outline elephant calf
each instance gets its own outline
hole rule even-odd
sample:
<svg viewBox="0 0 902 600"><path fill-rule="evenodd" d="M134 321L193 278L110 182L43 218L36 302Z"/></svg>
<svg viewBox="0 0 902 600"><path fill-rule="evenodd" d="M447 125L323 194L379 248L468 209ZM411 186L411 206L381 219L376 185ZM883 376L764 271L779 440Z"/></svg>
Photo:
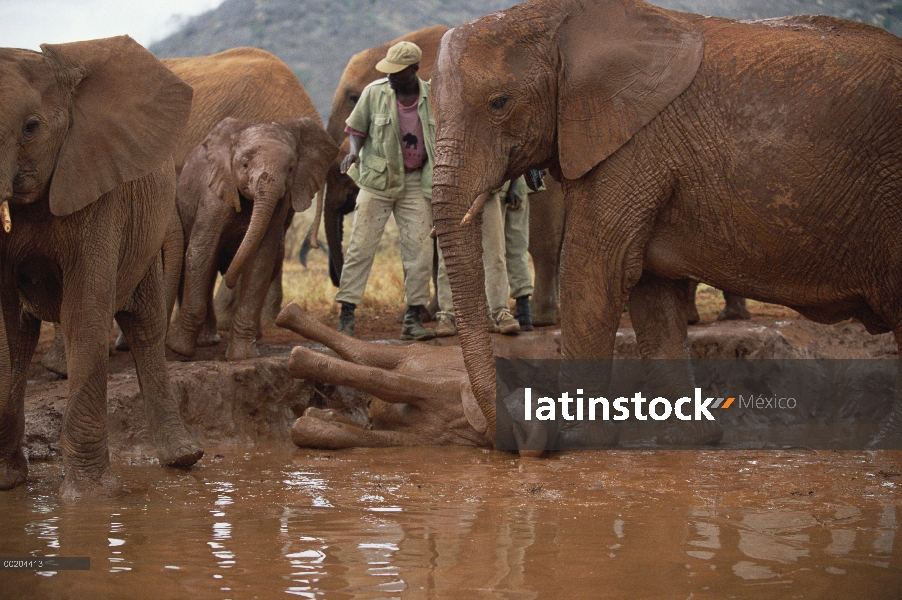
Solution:
<svg viewBox="0 0 902 600"><path fill-rule="evenodd" d="M260 330L261 311L271 282L279 273L284 254L284 235L295 212L305 211L310 205L312 197L322 185L328 165L335 159L338 148L319 123L307 118L280 122L252 123L226 117L187 158L178 181L177 206L183 229L185 244L179 314L167 337L167 347L180 354L191 357L197 345L213 345L219 341L213 307L213 288L217 272L225 273L225 285L233 289L239 281L237 306L230 330L227 356L230 361L257 357L256 340Z"/></svg>

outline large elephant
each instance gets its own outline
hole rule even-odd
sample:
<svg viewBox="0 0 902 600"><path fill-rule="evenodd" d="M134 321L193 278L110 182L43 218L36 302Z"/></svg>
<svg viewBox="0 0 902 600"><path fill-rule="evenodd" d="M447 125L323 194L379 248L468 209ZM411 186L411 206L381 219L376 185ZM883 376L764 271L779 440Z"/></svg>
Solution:
<svg viewBox="0 0 902 600"><path fill-rule="evenodd" d="M335 157L338 148L319 123L308 118L277 122L253 123L226 117L188 157L178 183L177 204L186 243L182 290L179 314L167 337L168 348L186 356L192 356L208 312L213 311L213 286L218 271L225 273L225 283L230 289L239 283L237 306L231 325L227 355L229 361L257 357L256 340L260 330L261 313L268 290L284 259L284 235L296 211L306 210L310 205L312 196L322 185L327 167ZM219 339L203 340L200 345L215 343Z"/></svg>
<svg viewBox="0 0 902 600"><path fill-rule="evenodd" d="M298 79L287 65L271 53L256 48L236 48L208 56L162 59L163 64L191 86L194 92L190 115L173 153L177 175L181 172L189 153L202 142L218 123L228 117L254 122L281 121L304 118L311 118L321 125L321 120L313 102ZM175 214L164 248L164 261L167 265L166 295L170 312L177 293L181 254L185 250L180 236L183 230ZM209 311L202 335L209 340L218 337L217 314L230 316L231 296L226 288L217 296L216 311ZM43 365L54 372L65 374L67 370L64 352L61 347L61 336L57 331L57 340L42 361ZM281 307L281 276L273 281L264 311L273 319ZM221 325L224 329L230 326L231 320L223 317Z"/></svg>
<svg viewBox="0 0 902 600"><path fill-rule="evenodd" d="M60 492L64 498L116 494L120 485L110 466L106 428L106 401L109 327L114 316L131 343L154 443L162 465L191 465L204 454L183 427L165 365L164 338L166 329L160 251L174 207L176 177L171 156L188 119L192 90L151 54L127 36L115 38L42 47L43 53L11 49L0 49L0 202L8 203L12 229L0 234L2 319L0 353L0 489L9 489L25 481L28 466L22 450L25 421L24 398L26 379L43 320L60 322L69 361L69 398L60 436L65 475Z"/></svg>
<svg viewBox="0 0 902 600"><path fill-rule="evenodd" d="M643 357L687 357L686 290L690 279L704 281L733 294L792 307L814 321L829 323L854 316L872 333L891 331L902 344L902 247L898 243L902 213L902 41L880 29L826 17L798 17L743 23L669 11L635 0L535 0L456 28L444 36L432 88L437 124L437 144L433 202L437 230L448 267L464 356L474 394L492 429L495 423L495 380L484 307L479 228L459 225L473 199L532 168L549 168L563 183L567 218L561 264L561 344L564 358L610 359L622 308L627 301ZM881 435L898 435L902 428L902 407L897 403ZM705 430L694 441L714 441L719 433Z"/></svg>

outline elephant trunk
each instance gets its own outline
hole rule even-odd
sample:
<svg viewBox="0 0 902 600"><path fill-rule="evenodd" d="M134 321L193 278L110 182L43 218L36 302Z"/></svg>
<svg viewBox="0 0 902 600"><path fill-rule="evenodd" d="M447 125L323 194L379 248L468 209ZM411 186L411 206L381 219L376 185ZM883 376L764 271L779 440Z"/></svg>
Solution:
<svg viewBox="0 0 902 600"><path fill-rule="evenodd" d="M481 216L470 225L461 227L460 223L475 196L482 191L475 186L459 186L455 183L457 168L437 162L435 169L433 196L434 219L451 286L462 351L472 390L479 406L488 423L487 436L494 438L496 423L496 385L494 364L487 320L484 269L481 255L482 249Z"/></svg>
<svg viewBox="0 0 902 600"><path fill-rule="evenodd" d="M267 173L263 173L256 182L253 210L248 229L225 275L225 283L230 289L234 287L245 265L256 252L267 230L276 206L282 197L284 190L278 190L275 178Z"/></svg>

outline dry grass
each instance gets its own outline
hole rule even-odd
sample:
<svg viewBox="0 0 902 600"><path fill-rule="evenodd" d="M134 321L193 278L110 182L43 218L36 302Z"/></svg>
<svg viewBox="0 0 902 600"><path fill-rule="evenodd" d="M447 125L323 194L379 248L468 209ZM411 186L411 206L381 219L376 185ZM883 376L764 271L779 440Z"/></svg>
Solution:
<svg viewBox="0 0 902 600"><path fill-rule="evenodd" d="M313 220L313 208L296 216L286 236L286 259L283 266L283 303L294 302L311 314L337 316L341 306L335 302L336 287L329 280L328 259L326 253L312 248L308 254L306 268L299 263L297 257L303 240ZM398 243L398 229L391 217L379 245L364 297L357 314L365 319L372 313L383 313L387 310L404 310L403 271ZM353 215L346 216L344 247L347 248ZM319 239L324 245L326 236L321 228Z"/></svg>

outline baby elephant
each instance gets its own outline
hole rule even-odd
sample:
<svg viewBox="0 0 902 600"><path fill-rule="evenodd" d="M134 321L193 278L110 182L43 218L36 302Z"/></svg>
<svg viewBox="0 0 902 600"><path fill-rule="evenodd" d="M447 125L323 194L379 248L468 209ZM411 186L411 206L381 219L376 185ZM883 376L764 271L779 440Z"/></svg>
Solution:
<svg viewBox="0 0 902 600"><path fill-rule="evenodd" d="M251 123L226 117L187 158L178 183L177 204L186 246L182 275L179 316L167 335L167 347L180 354L191 357L197 345L212 345L218 342L213 307L213 288L217 272L224 273L226 286L233 289L238 284L236 309L229 336L228 360L241 360L257 356L256 339L259 333L261 312L270 283L277 274L284 256L284 235L295 212L306 210L325 179L326 170L336 156L338 148L318 122L307 118L283 122Z"/></svg>

